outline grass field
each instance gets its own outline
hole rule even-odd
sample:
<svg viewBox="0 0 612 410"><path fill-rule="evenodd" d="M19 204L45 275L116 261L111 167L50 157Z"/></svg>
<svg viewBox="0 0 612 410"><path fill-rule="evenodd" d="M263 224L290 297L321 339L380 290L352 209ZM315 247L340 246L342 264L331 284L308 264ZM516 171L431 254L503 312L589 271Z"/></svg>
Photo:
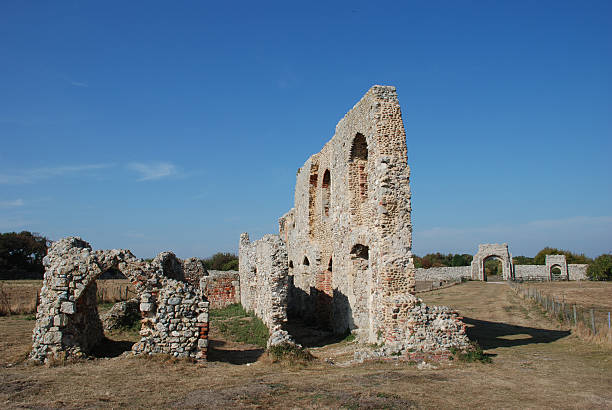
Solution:
<svg viewBox="0 0 612 410"><path fill-rule="evenodd" d="M35 313L36 309L37 298L42 285L42 280L12 280L8 281L0 281L0 315ZM115 302L120 300L124 300L135 295L133 287L127 279L105 279L96 281L98 288L98 300L105 302Z"/></svg>
<svg viewBox="0 0 612 410"><path fill-rule="evenodd" d="M581 340L520 299L506 284L470 282L420 295L428 304L446 304L458 309L469 325L469 337L477 341L493 359L492 364L453 362L423 368L405 363L383 362L346 365L356 344L347 340L310 349L318 360L304 367L272 364L259 346L228 341L211 322L209 362L202 365L159 358L124 357L102 358L58 367L34 366L16 362L28 352L33 323L22 316L0 317L0 406L4 408L41 407L219 408L556 408L612 408L612 350ZM116 343L128 338L124 335L108 336Z"/></svg>

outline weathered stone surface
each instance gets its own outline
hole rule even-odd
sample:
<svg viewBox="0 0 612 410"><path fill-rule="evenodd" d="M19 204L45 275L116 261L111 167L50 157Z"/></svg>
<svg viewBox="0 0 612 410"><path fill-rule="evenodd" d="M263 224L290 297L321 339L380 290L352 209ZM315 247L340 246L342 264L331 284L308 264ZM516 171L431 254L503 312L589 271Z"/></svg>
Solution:
<svg viewBox="0 0 612 410"><path fill-rule="evenodd" d="M494 258L500 260L502 264L502 278L505 280L509 280L514 278L514 273L512 261L512 257L509 252L507 243L502 244L480 244L476 255L474 255L471 266L472 270L472 279L477 280L486 280L486 275L484 265L485 261L490 258Z"/></svg>
<svg viewBox="0 0 612 410"><path fill-rule="evenodd" d="M123 314L140 307L138 314L142 316L141 340L133 346L132 351L136 354L162 353L197 358L206 358L206 350L198 347L198 339L207 339L209 323L199 320L208 316L208 303L197 288L183 281L182 262L171 253L165 252L159 255L150 263L136 258L128 250L93 251L88 243L79 238L69 237L53 242L44 260L45 272L37 314L37 321L33 333L33 344L31 359L39 361L46 361L55 356L79 357L87 354L103 338L103 326L97 311L96 281L103 272L117 270L127 277L134 286L139 298L111 310L108 327L113 327L110 323L119 321Z"/></svg>
<svg viewBox="0 0 612 410"><path fill-rule="evenodd" d="M413 294L415 289L415 271L411 249L412 244L410 170L407 164L406 140L400 107L394 87L373 86L337 125L335 134L320 152L311 156L297 172L294 208L279 219L279 236L266 235L263 239L250 243L247 233L240 237L240 275L242 304L263 319L271 328L271 343L279 343L285 336L282 325L287 316L287 309L308 321L314 321L340 334L352 329L364 342L383 343L398 349L444 349L467 346L462 324L456 316L439 309L427 310Z"/></svg>
<svg viewBox="0 0 612 410"><path fill-rule="evenodd" d="M119 328L125 326L129 326L141 319L141 309L139 309L140 305L137 299L131 299L127 301L122 301L114 304L108 312L101 316L101 320L105 331Z"/></svg>
<svg viewBox="0 0 612 410"><path fill-rule="evenodd" d="M240 303L241 298L240 291L240 276L238 271L223 271L209 270L206 275L200 278L200 288L210 303L212 308L223 308L231 304Z"/></svg>

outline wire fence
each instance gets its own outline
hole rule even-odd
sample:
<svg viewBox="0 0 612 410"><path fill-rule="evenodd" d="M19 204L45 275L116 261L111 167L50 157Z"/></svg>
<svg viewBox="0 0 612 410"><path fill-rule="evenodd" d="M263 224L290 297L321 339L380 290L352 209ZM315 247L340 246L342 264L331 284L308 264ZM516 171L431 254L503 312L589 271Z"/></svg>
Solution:
<svg viewBox="0 0 612 410"><path fill-rule="evenodd" d="M566 302L564 298L554 297L538 289L514 282L510 282L512 289L522 298L533 302L538 305L547 313L562 324L572 327L580 334L589 338L604 342L607 344L612 344L612 327L611 312L604 309L599 309L595 307L588 307L573 303Z"/></svg>

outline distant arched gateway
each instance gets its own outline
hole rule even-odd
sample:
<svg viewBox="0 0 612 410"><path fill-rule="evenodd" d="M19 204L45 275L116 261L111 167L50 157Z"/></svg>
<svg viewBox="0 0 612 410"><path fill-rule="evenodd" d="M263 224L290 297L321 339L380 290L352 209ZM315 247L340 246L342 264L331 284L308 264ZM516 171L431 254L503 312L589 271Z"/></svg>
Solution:
<svg viewBox="0 0 612 410"><path fill-rule="evenodd" d="M486 281L486 276L484 263L486 259L493 257L500 260L502 265L502 279L507 280L514 279L512 259L508 249L507 243L502 244L480 244L477 254L473 258L471 266L471 278L474 280L481 280Z"/></svg>

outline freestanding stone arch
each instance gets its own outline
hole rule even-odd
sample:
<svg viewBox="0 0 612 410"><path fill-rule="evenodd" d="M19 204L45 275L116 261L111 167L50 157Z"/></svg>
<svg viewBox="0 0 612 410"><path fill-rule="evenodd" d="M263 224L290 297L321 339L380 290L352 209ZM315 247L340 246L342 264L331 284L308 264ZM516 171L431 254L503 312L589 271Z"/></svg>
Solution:
<svg viewBox="0 0 612 410"><path fill-rule="evenodd" d="M562 255L546 255L545 258L546 271L549 280L569 280L567 261L566 263L566 256L561 254ZM559 276L553 275L552 270L557 267L561 270Z"/></svg>
<svg viewBox="0 0 612 410"><path fill-rule="evenodd" d="M97 308L97 292L96 281L106 270L113 269L118 270L132 282L140 300L141 321L140 340L132 348L133 353L162 353L201 359L206 358L208 326L208 302L203 296L201 291L185 281L181 262L170 252L161 253L150 263L138 259L127 250L92 251L91 245L79 238L69 237L53 243L43 261L46 268L37 311L37 319L33 335L32 359L45 362L52 358L76 358L88 355L92 349L104 336Z"/></svg>
<svg viewBox="0 0 612 410"><path fill-rule="evenodd" d="M497 257L502 263L502 279L507 280L513 279L513 269L512 258L509 252L507 243L501 244L480 244L477 254L473 258L471 266L471 278L474 280L486 280L486 275L484 269L484 264L485 260L491 257Z"/></svg>

